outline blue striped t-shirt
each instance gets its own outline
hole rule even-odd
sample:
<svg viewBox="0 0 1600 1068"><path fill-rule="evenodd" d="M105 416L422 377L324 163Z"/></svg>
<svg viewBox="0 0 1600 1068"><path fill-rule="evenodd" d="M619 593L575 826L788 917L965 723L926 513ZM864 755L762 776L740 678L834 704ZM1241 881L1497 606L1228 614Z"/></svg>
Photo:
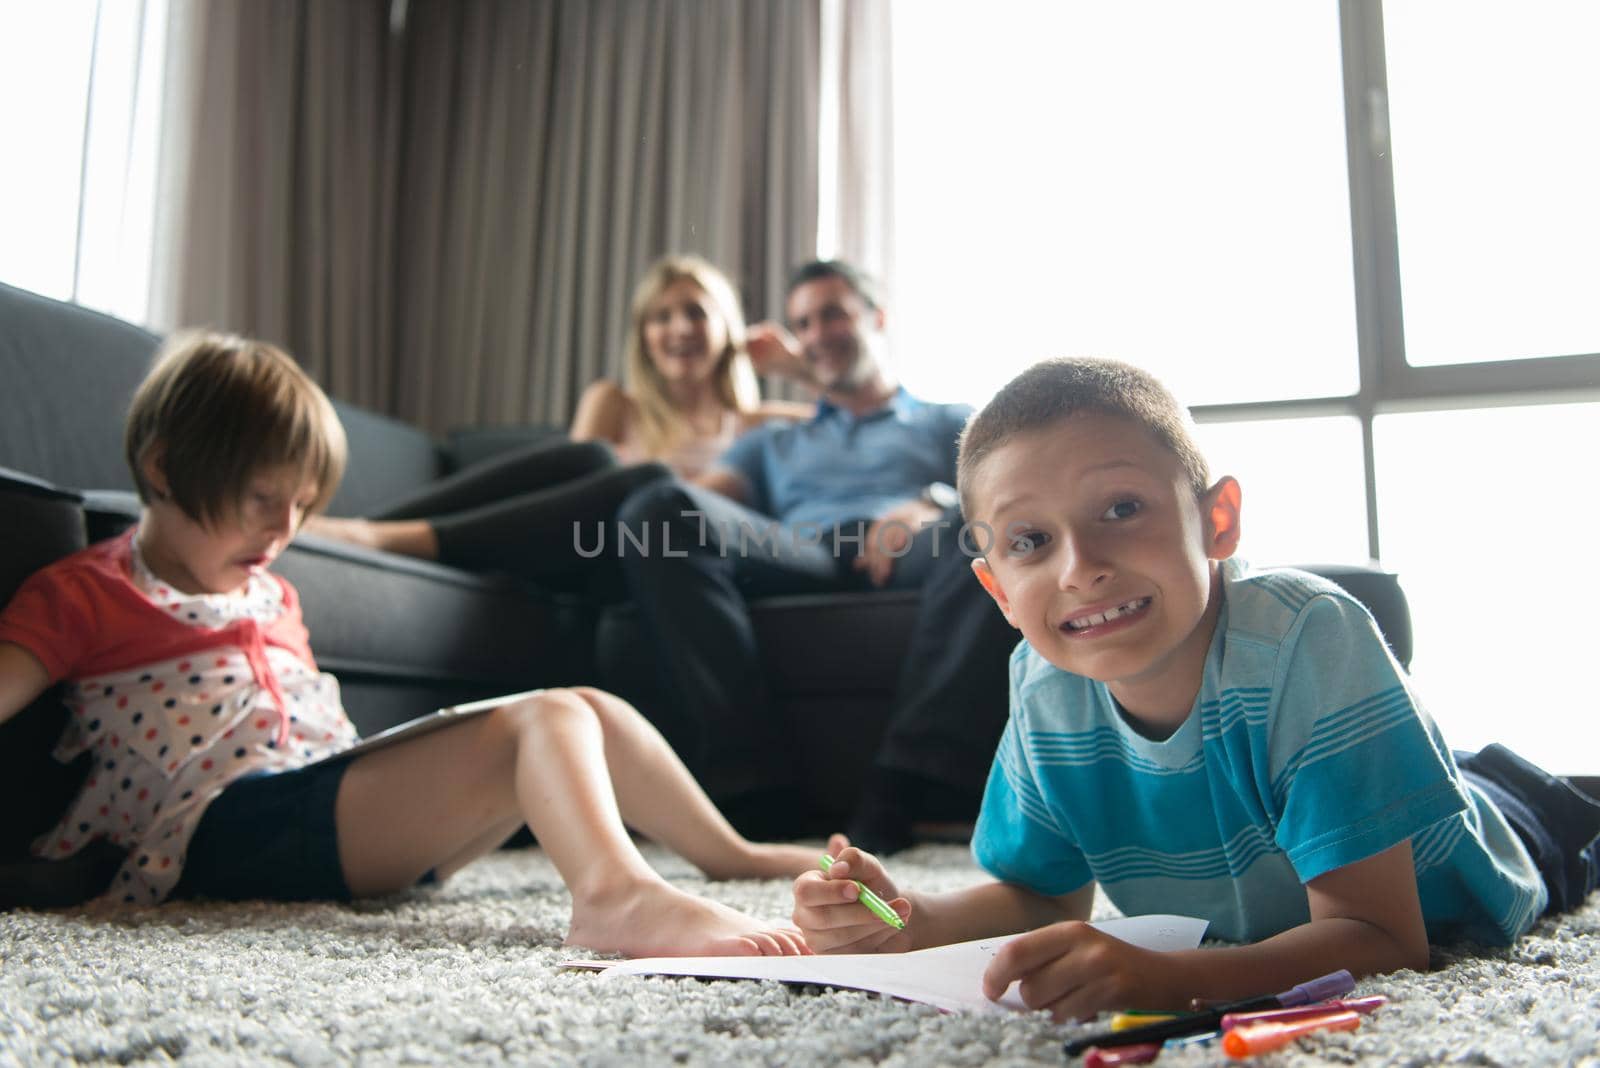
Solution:
<svg viewBox="0 0 1600 1068"><path fill-rule="evenodd" d="M974 857L992 875L1048 895L1064 895L1095 879L1124 914L1177 913L1207 918L1212 937L1254 942L1310 920L1303 882L1411 839L1423 912L1431 940L1468 937L1492 944L1508 943L1526 931L1545 908L1548 892L1526 851L1491 800L1461 778L1439 731L1415 698L1365 608L1327 580L1289 569L1253 571L1240 560L1222 562L1224 600L1194 710L1174 734L1160 742L1143 737L1126 724L1105 684L1059 670L1022 642L1011 659L1011 715L993 765L973 842Z"/></svg>

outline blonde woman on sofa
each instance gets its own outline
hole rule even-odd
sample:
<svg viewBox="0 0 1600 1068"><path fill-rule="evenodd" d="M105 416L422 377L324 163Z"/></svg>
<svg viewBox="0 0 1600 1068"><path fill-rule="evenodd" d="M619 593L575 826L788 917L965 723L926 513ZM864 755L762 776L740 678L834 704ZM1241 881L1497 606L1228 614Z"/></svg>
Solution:
<svg viewBox="0 0 1600 1068"><path fill-rule="evenodd" d="M358 519L315 517L305 525L309 532L370 547L474 569L504 569L559 589L588 589L594 584L595 569L576 556L572 530L611 522L621 501L641 485L673 475L687 480L701 473L740 433L773 419L805 419L814 414L814 405L758 401L755 373L745 349L746 325L732 285L718 269L697 256L668 256L654 263L641 281L632 300L624 385L605 378L589 386L581 399L568 442L530 447L471 467L429 487L377 517ZM804 380L804 368L773 360L766 368Z"/></svg>
<svg viewBox="0 0 1600 1068"><path fill-rule="evenodd" d="M623 385L606 378L593 383L582 396L570 435L574 441L602 440L610 444L624 463L660 461L686 482L701 474L740 434L772 419L806 419L815 414L814 405L777 401L760 403L755 372L745 348L747 328L730 280L708 262L696 256L670 256L655 262L640 282L633 299Z"/></svg>

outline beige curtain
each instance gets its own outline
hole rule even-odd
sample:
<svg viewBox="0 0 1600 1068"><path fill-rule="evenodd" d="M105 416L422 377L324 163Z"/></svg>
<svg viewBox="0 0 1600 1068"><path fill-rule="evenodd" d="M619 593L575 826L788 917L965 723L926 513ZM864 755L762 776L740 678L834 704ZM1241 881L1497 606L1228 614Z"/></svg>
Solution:
<svg viewBox="0 0 1600 1068"><path fill-rule="evenodd" d="M169 217L164 316L174 322L208 322L281 340L338 396L388 412L435 431L470 422L567 421L582 387L601 374L619 375L630 289L648 262L664 252L700 252L724 268L741 288L752 319L780 311L785 273L815 248L818 18L816 0L416 0L392 9L386 0L174 0L189 27L189 147L181 174L163 180L183 206Z"/></svg>
<svg viewBox="0 0 1600 1068"><path fill-rule="evenodd" d="M892 304L894 211L892 72L890 44L891 0L843 0L837 25L840 34L839 61L838 183L836 193L838 209L838 254L877 279Z"/></svg>
<svg viewBox="0 0 1600 1068"><path fill-rule="evenodd" d="M392 101L398 68L384 3L302 0L174 0L167 116L169 151L165 152L151 321L157 326L208 325L266 337L287 346L335 396L379 408L389 407L395 377L391 334L397 114Z"/></svg>

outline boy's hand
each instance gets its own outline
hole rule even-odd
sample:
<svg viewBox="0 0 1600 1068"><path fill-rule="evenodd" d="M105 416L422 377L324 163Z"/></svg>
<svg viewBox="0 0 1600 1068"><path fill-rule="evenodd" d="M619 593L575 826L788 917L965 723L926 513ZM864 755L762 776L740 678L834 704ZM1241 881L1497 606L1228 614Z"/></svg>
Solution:
<svg viewBox="0 0 1600 1068"><path fill-rule="evenodd" d="M848 844L841 834L830 841L829 852L835 859L827 874L819 870L806 872L795 880L793 923L801 930L810 948L817 953L903 952L911 947L909 933L889 926L858 902L859 889L853 880L859 880L879 895L905 921L913 913L910 901L901 896L877 858Z"/></svg>
<svg viewBox="0 0 1600 1068"><path fill-rule="evenodd" d="M1057 1023L1071 1018L1087 1019L1104 1010L1166 1007L1172 999L1162 988L1163 963L1159 953L1135 947L1077 920L1052 924L1015 938L1001 949L984 974L983 991L992 1001L1001 998L1013 982L1020 981L1019 996L1031 1010L1048 1009Z"/></svg>

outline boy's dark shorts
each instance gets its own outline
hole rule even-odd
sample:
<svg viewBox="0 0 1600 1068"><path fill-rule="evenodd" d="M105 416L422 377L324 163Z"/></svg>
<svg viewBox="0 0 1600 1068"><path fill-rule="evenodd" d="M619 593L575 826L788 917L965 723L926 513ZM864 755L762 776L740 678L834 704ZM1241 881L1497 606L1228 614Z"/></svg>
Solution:
<svg viewBox="0 0 1600 1068"><path fill-rule="evenodd" d="M335 758L290 771L250 774L230 784L206 809L190 841L182 875L171 897L233 900L264 899L292 901L320 900L349 901L351 897L339 856L334 804L349 760Z"/></svg>
<svg viewBox="0 0 1600 1068"><path fill-rule="evenodd" d="M1458 769L1495 803L1528 850L1550 892L1547 913L1560 913L1579 906L1600 880L1600 807L1564 778L1548 774L1503 746L1490 744L1477 754L1455 751Z"/></svg>

